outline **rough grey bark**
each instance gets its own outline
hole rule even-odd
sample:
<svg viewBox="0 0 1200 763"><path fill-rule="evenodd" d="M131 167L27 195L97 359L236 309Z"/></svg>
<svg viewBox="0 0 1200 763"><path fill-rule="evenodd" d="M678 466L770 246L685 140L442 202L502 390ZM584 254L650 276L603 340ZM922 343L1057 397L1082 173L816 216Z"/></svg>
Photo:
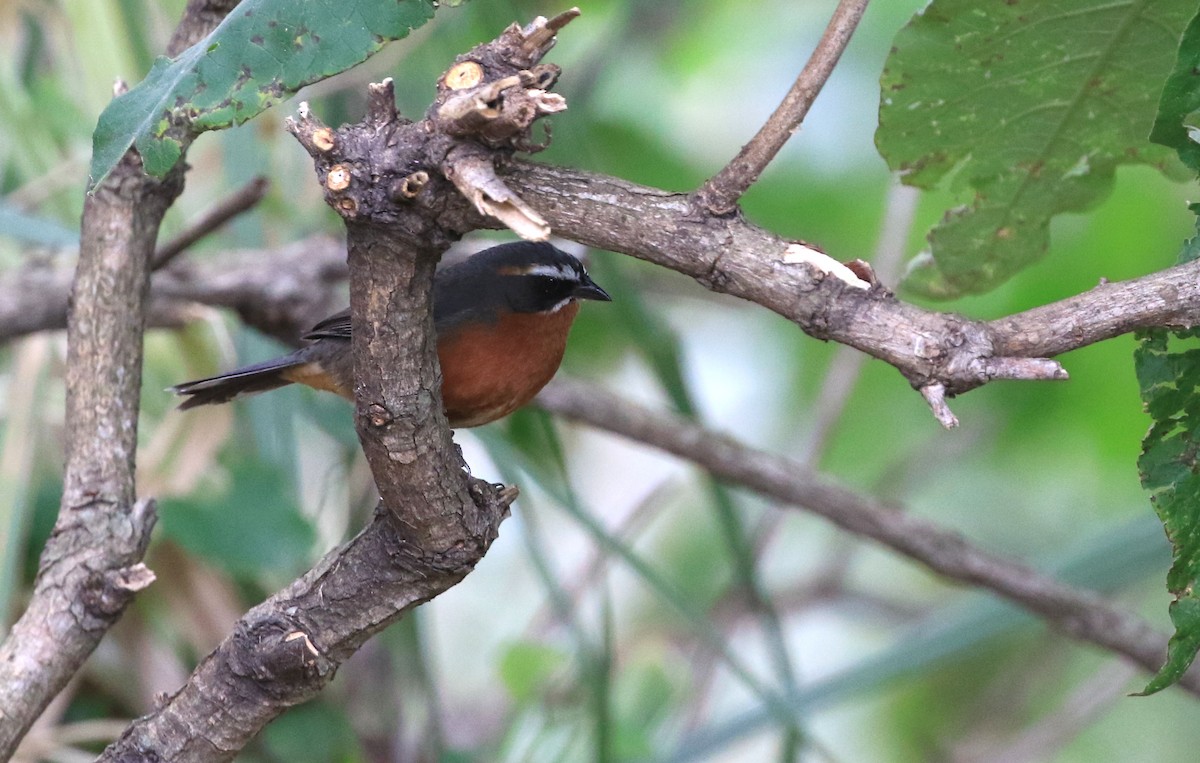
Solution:
<svg viewBox="0 0 1200 763"><path fill-rule="evenodd" d="M1190 262L1130 281L1100 284L1085 294L994 321L976 321L957 314L931 311L903 302L880 284L855 285L833 273L791 255L800 242L790 241L751 224L739 215L715 216L702 213L689 194L672 193L578 170L513 160L501 173L506 182L546 219L558 235L598 248L620 251L691 276L707 288L755 302L791 320L812 337L852 346L897 368L917 390L939 389L947 396L959 395L996 379L1039 380L1066 379L1066 371L1050 357L1143 327L1196 325L1200 319L1200 262Z"/></svg>
<svg viewBox="0 0 1200 763"><path fill-rule="evenodd" d="M317 236L267 250L235 250L201 260L179 259L152 274L146 318L147 328L180 328L195 319L198 305L229 308L244 322L284 343L295 343L302 332L344 305L344 285L348 275L343 241L324 236ZM32 333L67 328L67 306L74 270L45 261L35 261L0 275L0 343Z"/></svg>

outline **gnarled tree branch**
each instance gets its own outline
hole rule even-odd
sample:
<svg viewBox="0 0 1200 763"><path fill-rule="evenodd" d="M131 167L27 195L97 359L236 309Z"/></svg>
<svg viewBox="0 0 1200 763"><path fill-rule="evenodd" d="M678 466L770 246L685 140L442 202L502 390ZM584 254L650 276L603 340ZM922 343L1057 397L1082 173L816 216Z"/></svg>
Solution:
<svg viewBox="0 0 1200 763"><path fill-rule="evenodd" d="M695 214L688 197L594 173L511 160L500 169L504 180L563 237L594 247L627 253L691 276L707 288L757 303L782 315L816 338L844 343L894 366L928 399L945 424L954 418L944 400L997 379L1062 380L1067 372L1051 357L1141 328L1195 326L1200 320L1200 263L1188 263L1124 282L1105 282L1080 295L1000 319L979 322L957 314L929 311L900 301L879 284L865 290L790 254L796 244L755 226L739 217L716 218ZM0 285L0 313L1 339L56 325L55 293L61 293L62 281L33 268ZM429 190L425 172L419 185L408 176L397 180L395 195L414 199L421 193L444 194L446 188ZM498 225L463 211L463 226ZM250 263L240 273L246 276L259 271Z"/></svg>
<svg viewBox="0 0 1200 763"><path fill-rule="evenodd" d="M1061 368L1048 357L1144 325L1197 323L1197 265L1184 266L998 321L982 322L907 306L883 288L814 258L796 257L796 245L731 215L710 215L691 198L588 173L510 161L513 151L534 147L526 131L533 118L563 105L545 92L557 72L537 64L561 23L558 19L506 32L520 50L467 54L443 77L438 101L415 127L397 116L388 85L374 86L365 123L335 132L304 113L293 130L313 156L331 205L347 220L352 267L359 429L384 500L374 522L355 541L328 556L317 568L245 616L236 630L163 707L131 728L106 755L114 761L130 755L177 759L228 759L274 715L320 690L339 663L372 633L459 580L486 550L513 494L467 478L442 418L428 306L433 267L445 245L468 230L509 221L459 194L500 199L499 187L523 219L547 221L556 233L591 245L629 253L691 276L709 288L751 300L784 315L814 336L854 346L897 367L932 403L998 378L1062 378ZM1162 640L1142 625L1061 587L976 553L958 538L924 526L818 481L796 485L791 463L754 453L759 466L721 459L734 445L685 428L675 429L679 453L715 452L712 471L798 503L857 507L839 515L846 528L881 540L956 579L987 584L1034 609L1066 632L1081 634L1148 667L1157 666ZM52 617L104 619L146 578L136 564L148 525L148 512L135 509L129 465L130 399L136 405L135 357L123 352L93 365L96 380L121 377L118 397L86 397L86 373L71 411L96 403L93 432L115 424L119 447L90 466L77 466L64 501L64 536L79 529L71 523L92 511L122 523L130 542L100 569L81 567L97 596ZM97 196L136 218L127 250L112 242L84 240L89 264L81 267L81 300L116 283L139 315L149 249L142 226L156 226L157 193L138 217L106 187ZM115 305L90 323L81 310L73 331L73 352L85 352L94 326L112 326ZM130 251L132 264L89 253ZM140 330L117 339L121 349L138 343ZM1067 312L1078 317L1067 332L1055 325ZM153 182L124 176L118 168L112 184ZM85 236L103 237L95 223L85 223Z"/></svg>
<svg viewBox="0 0 1200 763"><path fill-rule="evenodd" d="M202 662L182 689L151 714L137 721L105 753L104 760L227 760L282 710L311 697L330 680L336 667L370 636L414 607L459 582L484 557L517 491L472 478L454 443L442 408L431 301L433 275L440 255L461 232L481 224L478 214L449 182L455 148L466 143L508 152L527 139L528 122L509 132L496 125L508 111L500 104L497 120L475 121L480 133L439 121L440 108L462 88L443 87L423 122L412 124L397 115L390 80L370 87L367 117L360 123L331 131L305 107L287 126L313 157L328 202L345 220L348 232L357 430L382 499L373 523L348 546L327 556L320 566L243 617L230 637ZM468 86L486 88L488 82L513 76L541 84L546 81L523 74L554 42L544 18L524 30L512 26L496 41L480 46L465 57L479 65L481 78Z"/></svg>
<svg viewBox="0 0 1200 763"><path fill-rule="evenodd" d="M1192 262L1126 282L1102 284L1082 295L1007 318L979 322L956 314L930 311L902 302L879 284L863 290L808 263L789 260L788 251L795 244L737 217L713 217L698 212L689 197L578 170L514 161L504 168L504 179L543 215L560 236L599 248L623 252L691 276L706 288L755 302L791 320L811 336L852 346L897 368L916 390L939 387L943 397L953 397L997 379L1064 380L1067 372L1050 357L1145 326L1196 326L1200 319L1200 262Z"/></svg>

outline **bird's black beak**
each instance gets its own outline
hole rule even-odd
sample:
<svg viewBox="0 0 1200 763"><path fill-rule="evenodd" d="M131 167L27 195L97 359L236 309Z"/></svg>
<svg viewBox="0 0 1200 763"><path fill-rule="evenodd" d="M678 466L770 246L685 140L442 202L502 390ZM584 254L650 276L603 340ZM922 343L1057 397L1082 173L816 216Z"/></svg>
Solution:
<svg viewBox="0 0 1200 763"><path fill-rule="evenodd" d="M572 291L571 296L580 299L587 299L601 301L612 301L611 296L588 276L584 275L580 284Z"/></svg>

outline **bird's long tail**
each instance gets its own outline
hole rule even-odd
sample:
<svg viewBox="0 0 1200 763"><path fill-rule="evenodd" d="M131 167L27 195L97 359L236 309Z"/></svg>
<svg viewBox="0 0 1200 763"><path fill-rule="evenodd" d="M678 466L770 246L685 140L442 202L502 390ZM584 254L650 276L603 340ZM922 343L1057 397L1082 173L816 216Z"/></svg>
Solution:
<svg viewBox="0 0 1200 763"><path fill-rule="evenodd" d="M271 390L293 383L287 373L308 363L294 354L243 367L224 374L184 383L168 388L171 392L188 397L178 407L183 410L205 405L226 403L238 397Z"/></svg>

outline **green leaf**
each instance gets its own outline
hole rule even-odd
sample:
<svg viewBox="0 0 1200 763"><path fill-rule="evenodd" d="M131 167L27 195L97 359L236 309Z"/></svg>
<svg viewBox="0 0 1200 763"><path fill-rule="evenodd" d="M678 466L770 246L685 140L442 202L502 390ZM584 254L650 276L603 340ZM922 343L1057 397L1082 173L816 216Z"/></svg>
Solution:
<svg viewBox="0 0 1200 763"><path fill-rule="evenodd" d="M1175 631L1168 643L1168 654L1166 663L1139 694L1143 696L1155 693L1174 684L1187 672L1200 648L1200 599L1189 593L1170 604L1170 615Z"/></svg>
<svg viewBox="0 0 1200 763"><path fill-rule="evenodd" d="M629 666L618 676L615 744L616 752L615 759L620 761L639 760L655 759L655 740L662 737L665 725L682 693L679 681L674 681L664 666L656 661L646 661Z"/></svg>
<svg viewBox="0 0 1200 763"><path fill-rule="evenodd" d="M1200 329L1175 332L1159 329L1143 332L1134 359L1141 395L1153 423L1143 442L1143 451L1138 461L1139 475L1172 545L1173 563L1167 578L1167 588L1176 598L1169 611L1176 630L1169 644L1167 661L1143 692L1148 695L1174 684L1192 663L1200 646L1200 601L1193 592L1200 577L1200 395L1200 347L1196 342ZM1186 242L1179 261L1191 261L1200 255L1200 219L1197 236ZM1192 205L1193 212L1200 212L1200 205Z"/></svg>
<svg viewBox="0 0 1200 763"><path fill-rule="evenodd" d="M1194 171L1200 172L1200 132L1200 36L1200 13L1190 23L1185 31L1179 47L1175 68L1165 84L1159 103L1158 112L1150 137L1152 141L1176 150L1184 163Z"/></svg>
<svg viewBox="0 0 1200 763"><path fill-rule="evenodd" d="M268 572L282 571L289 574L304 568L308 564L315 532L299 513L282 470L241 454L230 459L228 488L222 491L202 490L187 498L163 500L160 512L164 535L195 554L208 558L233 574L248 577Z"/></svg>
<svg viewBox="0 0 1200 763"><path fill-rule="evenodd" d="M552 678L570 664L569 658L559 650L545 645L532 642L518 642L510 646L502 656L499 666L500 677L505 687L518 703L530 702L535 700Z"/></svg>
<svg viewBox="0 0 1200 763"><path fill-rule="evenodd" d="M906 285L929 296L946 297L991 289L1043 255L1048 245L1048 226L1054 214L1086 210L1110 193L1115 167L1125 163L1146 163L1168 169L1171 154L1146 142L1162 81L1169 71L1180 34L1195 11L1195 4L1181 0L1140 0L1123 4L1102 0L1047 0L1043 2L980 3L975 0L937 0L898 33L881 80L882 100L876 143L892 169L901 172L905 183L929 189L951 178L954 189L968 187L975 193L969 206L951 210L929 236L929 255L917 260Z"/></svg>
<svg viewBox="0 0 1200 763"><path fill-rule="evenodd" d="M214 31L173 60L158 57L146 78L133 89L113 100L101 115L93 139L90 188L104 179L132 144L137 147L147 172L161 177L177 163L187 139L207 130L221 129L244 122L303 87L360 63L390 40L401 38L433 17L434 0L385 0L348 4L338 0L243 0Z"/></svg>

